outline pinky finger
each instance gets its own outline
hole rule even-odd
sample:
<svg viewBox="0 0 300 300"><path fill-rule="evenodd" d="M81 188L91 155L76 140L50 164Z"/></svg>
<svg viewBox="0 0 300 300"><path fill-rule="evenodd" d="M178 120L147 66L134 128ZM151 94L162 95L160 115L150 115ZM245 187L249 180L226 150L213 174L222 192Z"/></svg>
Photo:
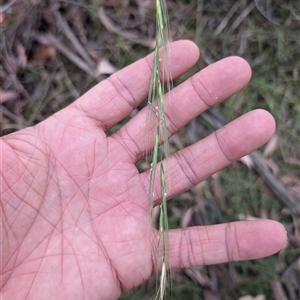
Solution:
<svg viewBox="0 0 300 300"><path fill-rule="evenodd" d="M185 268L200 265L208 265L222 263L230 261L236 261L256 259L272 255L280 250L284 245L286 241L286 232L283 226L279 222L268 220L257 220L255 221L243 221L209 226L193 227L182 229L171 230L169 236L169 268L173 269L180 268Z"/></svg>

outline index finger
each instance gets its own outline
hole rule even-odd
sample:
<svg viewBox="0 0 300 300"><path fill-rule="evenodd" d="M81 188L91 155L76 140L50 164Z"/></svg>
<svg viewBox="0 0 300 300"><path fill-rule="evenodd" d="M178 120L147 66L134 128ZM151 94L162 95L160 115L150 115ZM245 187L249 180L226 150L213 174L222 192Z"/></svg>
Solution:
<svg viewBox="0 0 300 300"><path fill-rule="evenodd" d="M75 107L93 119L103 130L107 130L130 114L132 110L141 104L148 94L149 87L151 76L153 57L153 53L146 57L117 72L107 79L98 84L71 105ZM178 77L190 69L197 61L199 57L199 51L197 46L193 43L186 40L170 43L170 71L174 79Z"/></svg>

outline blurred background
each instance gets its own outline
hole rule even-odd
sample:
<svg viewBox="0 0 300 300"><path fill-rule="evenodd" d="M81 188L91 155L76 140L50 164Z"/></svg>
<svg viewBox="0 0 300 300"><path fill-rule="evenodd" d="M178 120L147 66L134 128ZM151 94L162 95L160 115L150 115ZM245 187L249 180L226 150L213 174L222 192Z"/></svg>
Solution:
<svg viewBox="0 0 300 300"><path fill-rule="evenodd" d="M282 222L288 233L288 241L282 251L268 258L244 262L231 262L226 264L185 269L174 272L173 296L169 299L194 299L217 300L221 299L258 300L300 300L300 83L300 7L298 1L264 0L211 1L189 0L167 0L172 40L187 39L193 40L200 48L201 58L195 67L175 82L176 85L213 62L230 55L239 55L248 61L253 71L253 77L248 86L231 98L195 119L170 140L172 153L203 138L227 122L252 109L263 108L272 113L277 123L277 132L263 148L247 156L170 201L169 214L171 228L213 224L247 219L268 218ZM0 57L0 131L2 136L40 122L71 103L90 88L116 71L145 56L153 50L155 33L155 0L84 0L80 1L1 0L0 8L1 46ZM123 295L120 299L154 299L156 287L155 278L151 278L147 283Z"/></svg>

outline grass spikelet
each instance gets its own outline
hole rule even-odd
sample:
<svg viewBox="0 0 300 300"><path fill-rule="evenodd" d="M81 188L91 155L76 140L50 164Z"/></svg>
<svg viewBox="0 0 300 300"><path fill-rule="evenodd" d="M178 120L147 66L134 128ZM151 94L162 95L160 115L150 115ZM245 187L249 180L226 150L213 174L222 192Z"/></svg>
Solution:
<svg viewBox="0 0 300 300"><path fill-rule="evenodd" d="M168 53L169 29L167 8L165 0L156 0L156 45L154 53L154 59L148 98L148 115L147 120L149 128L155 128L148 132L153 132L153 137L149 137L155 142L152 151L151 174L150 178L149 197L149 203L150 219L152 219L152 215L156 176L159 175L160 179L161 197L161 203L159 209L159 219L157 244L154 250L153 259L156 266L161 266L161 273L158 281L158 287L156 299L164 300L170 285L170 275L168 265L168 226L167 203L167 181L168 176L166 176L169 153L168 137L166 124L163 95L172 88L172 80L169 66ZM150 139L148 142L152 144ZM168 190L170 189L168 183Z"/></svg>

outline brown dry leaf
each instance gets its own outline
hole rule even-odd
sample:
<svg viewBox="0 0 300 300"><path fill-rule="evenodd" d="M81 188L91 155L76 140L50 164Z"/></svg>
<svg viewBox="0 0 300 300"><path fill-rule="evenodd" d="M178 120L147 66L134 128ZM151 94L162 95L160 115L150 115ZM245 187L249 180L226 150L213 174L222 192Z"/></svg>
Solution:
<svg viewBox="0 0 300 300"><path fill-rule="evenodd" d="M184 212L182 217L181 220L181 227L184 228L188 227L192 219L192 216L194 211L193 207L188 208L185 212Z"/></svg>
<svg viewBox="0 0 300 300"><path fill-rule="evenodd" d="M140 6L150 10L154 10L156 7L155 1L151 0L137 0L137 4Z"/></svg>
<svg viewBox="0 0 300 300"><path fill-rule="evenodd" d="M19 42L17 42L16 45L16 50L18 54L19 61L19 65L24 68L25 67L27 66L27 57L24 46Z"/></svg>
<svg viewBox="0 0 300 300"><path fill-rule="evenodd" d="M289 174L285 175L284 175L280 177L281 182L286 185L296 185L300 186L300 178L293 176Z"/></svg>
<svg viewBox="0 0 300 300"><path fill-rule="evenodd" d="M256 295L258 296L254 297L250 295L243 296L238 299L239 300L264 300L266 299L264 295L260 294L261 295Z"/></svg>
<svg viewBox="0 0 300 300"><path fill-rule="evenodd" d="M100 59L100 53L98 51L94 50L88 50L88 55L95 61L99 61Z"/></svg>
<svg viewBox="0 0 300 300"><path fill-rule="evenodd" d="M265 207L262 207L260 210L260 218L263 219L268 219L268 213Z"/></svg>
<svg viewBox="0 0 300 300"><path fill-rule="evenodd" d="M273 281L271 284L271 286L275 300L287 300L287 298L286 296L281 282L277 281Z"/></svg>
<svg viewBox="0 0 300 300"><path fill-rule="evenodd" d="M237 218L240 220L246 220L248 221L259 220L261 219L254 216L242 214L237 214Z"/></svg>
<svg viewBox="0 0 300 300"><path fill-rule="evenodd" d="M219 291L205 290L204 290L203 294L204 300L221 300L221 296Z"/></svg>
<svg viewBox="0 0 300 300"><path fill-rule="evenodd" d="M0 26L2 26L5 20L5 14L4 13L0 13Z"/></svg>
<svg viewBox="0 0 300 300"><path fill-rule="evenodd" d="M0 89L0 103L3 103L10 100L13 100L18 97L18 93L14 91L7 91Z"/></svg>
<svg viewBox="0 0 300 300"><path fill-rule="evenodd" d="M300 167L300 160L299 160L295 158L288 158L284 161L290 164L295 165Z"/></svg>
<svg viewBox="0 0 300 300"><path fill-rule="evenodd" d="M202 270L202 268L200 267L193 267L185 269L185 273L195 282L199 284L200 286L205 287L209 287L210 285L210 279L205 272L201 272Z"/></svg>
<svg viewBox="0 0 300 300"><path fill-rule="evenodd" d="M276 150L278 146L278 135L276 134L275 133L266 145L264 149L263 156L265 157L269 156L274 153L275 149Z"/></svg>
<svg viewBox="0 0 300 300"><path fill-rule="evenodd" d="M287 188L291 194L293 194L296 198L300 198L300 179L297 177L288 174L280 177L281 182L285 185L287 186Z"/></svg>
<svg viewBox="0 0 300 300"><path fill-rule="evenodd" d="M262 156L262 160L264 160L264 161L271 170L274 175L278 176L279 172L279 168L277 164L276 164L274 160L270 159L264 159Z"/></svg>
<svg viewBox="0 0 300 300"><path fill-rule="evenodd" d="M212 180L212 193L214 197L217 202L221 202L222 199L221 194L221 190L220 185L218 180L219 176L219 172L218 172L212 175L213 182Z"/></svg>
<svg viewBox="0 0 300 300"><path fill-rule="evenodd" d="M247 155L239 159L243 164L245 164L250 170L253 166L253 163L249 155Z"/></svg>
<svg viewBox="0 0 300 300"><path fill-rule="evenodd" d="M55 62L57 54L56 49L55 47L48 45L39 45L35 47L34 55L34 58L38 63L43 64L49 59Z"/></svg>
<svg viewBox="0 0 300 300"><path fill-rule="evenodd" d="M207 189L207 181L203 181L198 184L192 187L191 190L196 195L200 196L205 194L205 190Z"/></svg>
<svg viewBox="0 0 300 300"><path fill-rule="evenodd" d="M293 222L295 230L295 236L300 242L300 220L297 218L293 217Z"/></svg>
<svg viewBox="0 0 300 300"><path fill-rule="evenodd" d="M108 61L107 59L103 58L98 62L97 69L97 76L104 74L110 75L117 71L117 68Z"/></svg>

